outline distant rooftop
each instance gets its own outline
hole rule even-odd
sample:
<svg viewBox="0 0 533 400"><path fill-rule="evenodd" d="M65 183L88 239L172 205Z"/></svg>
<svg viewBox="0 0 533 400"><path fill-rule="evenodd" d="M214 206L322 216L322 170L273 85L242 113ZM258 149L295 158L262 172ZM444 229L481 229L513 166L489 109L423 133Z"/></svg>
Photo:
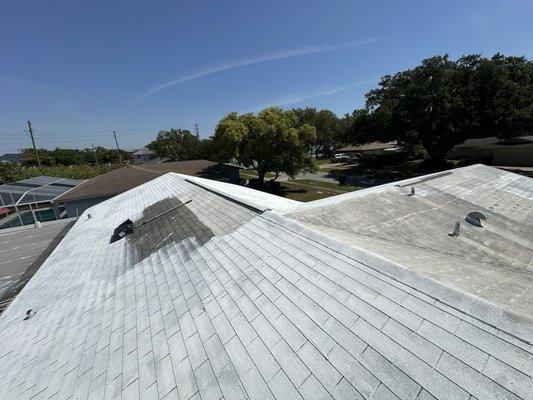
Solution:
<svg viewBox="0 0 533 400"><path fill-rule="evenodd" d="M0 155L0 162L20 163L21 162L23 161L23 157L21 154L15 153L5 153L7 154Z"/></svg>
<svg viewBox="0 0 533 400"><path fill-rule="evenodd" d="M457 148L485 147L490 148L504 146L514 146L529 145L533 144L533 136L523 136L512 139L506 140L502 140L498 138L494 137L489 137L473 139L469 139L454 147Z"/></svg>
<svg viewBox="0 0 533 400"><path fill-rule="evenodd" d="M58 198L58 201L68 201L88 198L111 197L129 190L169 172L177 172L188 175L201 176L216 179L221 179L226 178L225 169L215 162L204 160L189 160L187 161L166 162L156 164L130 165L117 169L90 179L75 189Z"/></svg>
<svg viewBox="0 0 533 400"><path fill-rule="evenodd" d="M21 205L30 203L35 204L35 203L50 202L54 200L58 197L84 182L83 180L78 180L55 177L47 176L40 176L6 184L0 185L0 206L8 206Z"/></svg>
<svg viewBox="0 0 533 400"><path fill-rule="evenodd" d="M383 142L373 142L365 144L356 146L348 146L341 148L335 150L335 152L347 152L362 151L362 152L388 149L397 148L398 146L397 142L381 143Z"/></svg>
<svg viewBox="0 0 533 400"><path fill-rule="evenodd" d="M391 261L388 254L353 246L326 232L304 226L303 212L315 218L318 210L356 200L349 196L303 204L229 184L169 173L90 208L76 224L0 318L0 398L235 399L531 399L533 360L533 323L531 318ZM480 240L467 227L459 238L447 237L449 212L462 216L461 200L490 205L486 225L478 234L490 234L502 224L499 212L512 224L528 228L531 220L519 217L531 183L490 168L475 167L417 179L418 193L410 200L416 207L403 200L409 187L400 185L394 199L389 186L375 189L375 207L366 214L374 220L362 228L371 236L370 224L379 225L382 213L390 215L388 226L401 225L416 234L405 208L427 208L425 213L444 214L443 229L432 230L437 249L444 245L441 234L458 246ZM129 218L136 226L131 234L115 241L110 240L117 226ZM350 214L365 213L355 206L336 221L351 236L350 224L358 219ZM508 226L503 233L518 242L519 232ZM23 321L29 308L36 314ZM520 243L532 242L529 234Z"/></svg>
<svg viewBox="0 0 533 400"><path fill-rule="evenodd" d="M155 153L151 150L145 147L133 153L132 152L132 156L147 155L151 155Z"/></svg>

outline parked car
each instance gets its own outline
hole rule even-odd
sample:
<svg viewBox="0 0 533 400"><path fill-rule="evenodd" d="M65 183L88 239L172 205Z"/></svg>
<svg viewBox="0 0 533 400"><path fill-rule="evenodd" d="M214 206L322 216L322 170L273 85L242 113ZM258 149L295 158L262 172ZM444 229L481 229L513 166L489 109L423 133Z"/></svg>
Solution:
<svg viewBox="0 0 533 400"><path fill-rule="evenodd" d="M340 162L344 163L355 162L359 160L360 156L356 154L354 155L350 155L343 153L337 153L332 157L330 161L333 163L337 163Z"/></svg>
<svg viewBox="0 0 533 400"><path fill-rule="evenodd" d="M333 163L344 162L346 162L350 160L350 156L344 153L336 153L338 154L334 154L330 161Z"/></svg>

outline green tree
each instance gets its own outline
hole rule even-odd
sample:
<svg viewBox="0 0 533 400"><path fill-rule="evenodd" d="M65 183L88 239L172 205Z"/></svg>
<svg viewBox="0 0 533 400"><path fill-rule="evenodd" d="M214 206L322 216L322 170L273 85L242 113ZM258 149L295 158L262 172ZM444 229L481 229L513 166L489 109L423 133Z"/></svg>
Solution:
<svg viewBox="0 0 533 400"><path fill-rule="evenodd" d="M22 167L18 164L14 163L1 163L0 161L0 184L10 183L11 182L15 181L18 174L22 171Z"/></svg>
<svg viewBox="0 0 533 400"><path fill-rule="evenodd" d="M317 136L315 150L316 155L321 154L328 156L330 155L332 150L338 146L341 141L342 128L338 117L332 111L325 109L318 111L314 108L307 108L303 109L294 109L293 111L296 116L298 126L308 124L315 127Z"/></svg>
<svg viewBox="0 0 533 400"><path fill-rule="evenodd" d="M282 171L292 177L302 171L316 171L317 165L310 153L311 147L316 142L316 129L307 123L299 126L295 112L289 111L284 111L279 108L268 108L255 115L251 113L242 115L231 113L222 119L217 126L213 138L213 147L221 159L225 161L234 158L240 163L253 166L257 171L259 183L263 186L266 173L271 172L275 173L274 181Z"/></svg>
<svg viewBox="0 0 533 400"><path fill-rule="evenodd" d="M82 152L76 149L69 149L57 148L50 152L50 156L52 160L52 165L62 165L66 166L75 165L82 165L85 161Z"/></svg>
<svg viewBox="0 0 533 400"><path fill-rule="evenodd" d="M198 157L196 157L200 159L211 160L215 160L216 158L213 149L213 142L212 138L207 138L205 139L200 139L199 144L198 153Z"/></svg>
<svg viewBox="0 0 533 400"><path fill-rule="evenodd" d="M367 93L366 109L354 111L350 141L356 143L397 140L409 144L421 144L428 153L430 163L435 166L441 165L452 147L470 138L492 136L504 139L533 133L533 63L522 57L505 57L498 54L489 59L477 55L465 56L456 61L451 61L447 55L433 57L425 60L416 68L383 77L378 88Z"/></svg>
<svg viewBox="0 0 533 400"><path fill-rule="evenodd" d="M49 150L40 148L38 152L42 166L69 166L89 164L96 164L95 156L92 148L80 150L78 149L71 149L57 148L53 150ZM107 149L103 147L96 147L95 149L99 163L119 163L121 154L123 160L128 160L132 153L122 150L119 151L115 149ZM24 158L23 165L29 167L34 167L38 165L35 155L34 149L24 149L23 154Z"/></svg>
<svg viewBox="0 0 533 400"><path fill-rule="evenodd" d="M164 158L168 158L173 161L180 160L188 160L197 158L199 152L200 140L198 137L187 130L177 129L172 129L167 131L161 130L157 135L156 139L146 146L154 151L157 156Z"/></svg>

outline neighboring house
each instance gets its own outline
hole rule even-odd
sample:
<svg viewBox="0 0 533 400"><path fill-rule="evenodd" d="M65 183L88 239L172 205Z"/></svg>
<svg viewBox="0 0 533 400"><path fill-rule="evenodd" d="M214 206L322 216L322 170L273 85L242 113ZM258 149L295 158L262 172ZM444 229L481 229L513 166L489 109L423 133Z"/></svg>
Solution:
<svg viewBox="0 0 533 400"><path fill-rule="evenodd" d="M24 157L20 154L14 153L7 153L0 156L0 163L22 163Z"/></svg>
<svg viewBox="0 0 533 400"><path fill-rule="evenodd" d="M495 137L491 137L476 139L468 139L463 143L454 147L448 155L448 159L467 159L473 162L481 162L485 164L504 166L518 166L533 167L533 136L524 136L509 140L501 140Z"/></svg>
<svg viewBox="0 0 533 400"><path fill-rule="evenodd" d="M159 177L91 208L74 226L0 318L0 399L42 398L259 399L532 399L533 286L531 221L533 180L489 167L477 165L303 204L236 185L172 173ZM473 209L486 213L486 227L475 227L463 221L464 214ZM462 220L460 236L448 236L456 220ZM417 193L408 196L414 184ZM126 221L132 231L122 229Z"/></svg>
<svg viewBox="0 0 533 400"><path fill-rule="evenodd" d="M200 176L206 178L236 183L234 170L239 167L233 167L206 160L189 160L185 161L168 162L155 164L129 165L92 178L73 190L58 198L56 202L63 203L69 217L75 217L80 215L88 208L103 201L134 188L169 172L176 172L188 175Z"/></svg>
<svg viewBox="0 0 533 400"><path fill-rule="evenodd" d="M150 160L154 158L155 157L155 153L151 150L147 148L142 148L131 155L133 161L136 162L145 162Z"/></svg>
<svg viewBox="0 0 533 400"><path fill-rule="evenodd" d="M334 154L342 153L349 156L372 155L378 155L401 150L401 147L395 142L384 143L378 142L375 142L356 146L348 146L334 150Z"/></svg>

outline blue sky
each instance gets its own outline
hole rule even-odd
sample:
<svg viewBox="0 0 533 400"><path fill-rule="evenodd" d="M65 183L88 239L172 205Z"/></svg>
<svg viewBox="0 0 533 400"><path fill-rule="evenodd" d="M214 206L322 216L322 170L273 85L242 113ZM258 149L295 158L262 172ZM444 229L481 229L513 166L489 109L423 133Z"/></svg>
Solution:
<svg viewBox="0 0 533 400"><path fill-rule="evenodd" d="M3 3L0 17L0 154L31 146L25 130L28 118L33 123L38 147L66 147L113 146L112 129L117 131L121 147L130 149L140 147L152 140L159 129L176 128L192 129L197 121L203 138L209 136L220 117L231 111L256 111L268 106L328 108L341 115L364 105L364 92L374 87L381 76L414 66L428 56L447 53L454 58L468 53L520 55L533 59L533 1L473 1L392 0L218 1L204 0L144 1L18 0Z"/></svg>

